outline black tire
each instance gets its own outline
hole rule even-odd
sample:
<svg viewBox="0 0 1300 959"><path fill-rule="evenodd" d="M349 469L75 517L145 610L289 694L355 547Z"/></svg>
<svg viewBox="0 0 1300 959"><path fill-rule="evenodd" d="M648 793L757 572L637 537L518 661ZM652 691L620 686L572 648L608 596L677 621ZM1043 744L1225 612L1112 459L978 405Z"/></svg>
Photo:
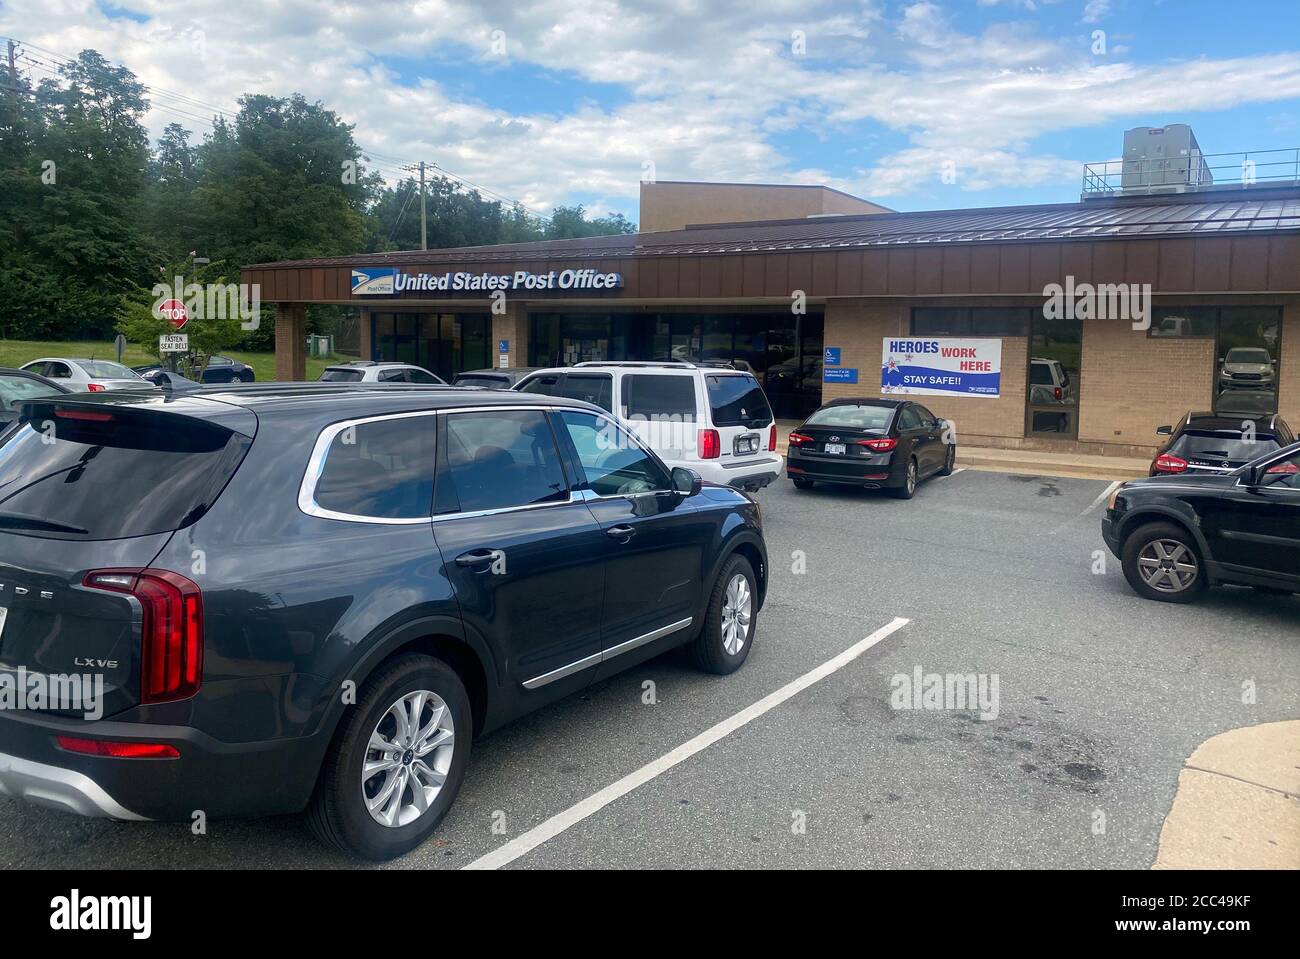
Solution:
<svg viewBox="0 0 1300 959"><path fill-rule="evenodd" d="M345 853L377 861L390 860L417 847L430 837L452 804L464 779L473 731L470 701L459 676L442 661L426 655L405 654L382 665L360 688L356 705L349 705L325 759L308 811L308 823L318 840ZM444 784L421 816L405 826L386 826L374 821L364 802L361 775L371 735L392 706L408 693L430 690L445 701L453 720L453 753Z"/></svg>
<svg viewBox="0 0 1300 959"><path fill-rule="evenodd" d="M239 374L236 378L238 382L245 383L250 383L255 381L255 374L250 371L246 371Z"/></svg>
<svg viewBox="0 0 1300 959"><path fill-rule="evenodd" d="M896 498L906 500L913 498L919 479L919 468L915 458L910 458L907 465L904 482L899 487L891 488L890 493Z"/></svg>
<svg viewBox="0 0 1300 959"><path fill-rule="evenodd" d="M705 620L698 636L690 648L693 660L701 670L718 675L730 674L740 668L747 658L755 636L758 599L757 586L752 566L746 558L734 553L723 565L714 584L705 613ZM727 588L734 576L744 577L748 588L750 600L750 616L741 645L734 653L728 652L724 644L723 612L727 602Z"/></svg>
<svg viewBox="0 0 1300 959"><path fill-rule="evenodd" d="M810 489L814 487L815 481L802 478L792 478L792 481L796 489L805 490Z"/></svg>
<svg viewBox="0 0 1300 959"><path fill-rule="evenodd" d="M1126 538L1121 551L1123 572L1131 588L1144 598L1156 601L1183 604L1196 600L1204 591L1207 584L1203 561L1193 537L1182 527L1169 523L1151 523L1138 528ZM1181 545L1186 552L1177 557L1179 575L1172 569L1162 571L1160 566L1152 567L1150 563L1164 563L1161 553L1178 553L1173 544ZM1194 566L1194 574L1188 582L1179 586L1175 581L1186 575L1185 568L1189 563ZM1142 569L1148 569L1157 585L1149 584L1143 574Z"/></svg>
<svg viewBox="0 0 1300 959"><path fill-rule="evenodd" d="M951 476L955 468L956 443L948 445L943 467L937 473L938 476Z"/></svg>

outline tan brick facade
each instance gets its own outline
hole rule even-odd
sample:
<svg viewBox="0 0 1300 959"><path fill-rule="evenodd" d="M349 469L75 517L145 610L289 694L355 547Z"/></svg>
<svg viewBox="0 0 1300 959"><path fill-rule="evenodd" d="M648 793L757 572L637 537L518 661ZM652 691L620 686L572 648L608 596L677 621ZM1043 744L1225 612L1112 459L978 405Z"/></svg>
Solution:
<svg viewBox="0 0 1300 959"><path fill-rule="evenodd" d="M275 308L276 372L276 381L302 381L306 379L306 308L304 304L279 302Z"/></svg>
<svg viewBox="0 0 1300 959"><path fill-rule="evenodd" d="M1160 424L1172 424L1191 410L1209 410L1212 404L1215 342L1212 338L1154 338L1123 320L1084 320L1081 364L1079 441L1155 448L1161 442L1155 431Z"/></svg>
<svg viewBox="0 0 1300 959"><path fill-rule="evenodd" d="M909 334L912 300L830 300L826 307L824 345L841 347L841 365L859 369L858 385L828 383L823 385L823 400L844 396L881 396L879 385L883 338ZM996 398L923 396L916 398L933 412L954 423L960 442L1003 447L1016 447L1024 444L1025 396L1028 357L1026 337L1002 337L1002 362L1001 395Z"/></svg>
<svg viewBox="0 0 1300 959"><path fill-rule="evenodd" d="M1279 393L1279 414L1296 430L1300 430L1300 298L1289 298L1284 304L1283 328L1281 335L1281 355L1278 367L1280 388Z"/></svg>
<svg viewBox="0 0 1300 959"><path fill-rule="evenodd" d="M526 302L517 300L508 300L505 313L492 315L492 341L489 345L492 365L497 367L500 363L498 348L500 340L508 340L509 347L508 366L521 367L528 365L528 327Z"/></svg>

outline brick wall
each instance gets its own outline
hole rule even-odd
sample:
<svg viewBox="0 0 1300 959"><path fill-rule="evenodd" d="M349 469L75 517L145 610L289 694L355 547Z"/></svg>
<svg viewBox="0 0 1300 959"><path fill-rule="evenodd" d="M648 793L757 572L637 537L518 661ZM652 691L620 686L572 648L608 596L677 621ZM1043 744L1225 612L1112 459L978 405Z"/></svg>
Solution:
<svg viewBox="0 0 1300 959"><path fill-rule="evenodd" d="M498 366L500 362L498 350L499 340L507 340L509 345L509 365L515 367L528 366L528 328L526 304L522 301L507 300L506 311L502 314L492 316L492 339L489 345L490 349L491 365Z"/></svg>
<svg viewBox="0 0 1300 959"><path fill-rule="evenodd" d="M1171 338L1149 337L1145 331L1134 330L1126 320L1084 320L1081 364L1079 441L1155 448L1160 442L1154 431L1160 425L1173 423L1191 410L1209 410L1212 404L1215 342L1213 338Z"/></svg>
<svg viewBox="0 0 1300 959"><path fill-rule="evenodd" d="M372 314L370 310L362 309L359 316L359 344L358 355L361 360L375 360L372 332Z"/></svg>
<svg viewBox="0 0 1300 959"><path fill-rule="evenodd" d="M824 344L841 347L841 365L859 369L859 384L823 383L823 401L846 396L880 396L879 385L883 338L909 334L912 302L903 301L830 300L826 306ZM1025 388L1027 358L1027 337L1002 337L1001 394L998 398L917 396L917 400L937 415L953 422L960 442L1001 447L1018 447L1024 444Z"/></svg>
<svg viewBox="0 0 1300 959"><path fill-rule="evenodd" d="M1281 352L1279 364L1279 413L1294 430L1300 429L1300 299L1294 298L1284 302L1283 327L1281 333Z"/></svg>
<svg viewBox="0 0 1300 959"><path fill-rule="evenodd" d="M306 320L305 305L300 303L282 303L275 304L275 335L276 381L302 381L306 379Z"/></svg>

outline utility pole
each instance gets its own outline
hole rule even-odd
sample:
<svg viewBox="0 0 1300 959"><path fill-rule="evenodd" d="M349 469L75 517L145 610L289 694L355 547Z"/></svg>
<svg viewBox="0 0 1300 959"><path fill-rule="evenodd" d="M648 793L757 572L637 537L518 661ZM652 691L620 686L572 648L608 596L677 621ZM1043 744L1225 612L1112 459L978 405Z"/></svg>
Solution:
<svg viewBox="0 0 1300 959"><path fill-rule="evenodd" d="M15 41L10 38L7 45L7 56L8 64L9 84L15 91L19 88L16 64L17 45Z"/></svg>
<svg viewBox="0 0 1300 959"><path fill-rule="evenodd" d="M426 202L425 179L425 163L422 159L419 164L420 182L421 214L421 250L427 250L427 221Z"/></svg>

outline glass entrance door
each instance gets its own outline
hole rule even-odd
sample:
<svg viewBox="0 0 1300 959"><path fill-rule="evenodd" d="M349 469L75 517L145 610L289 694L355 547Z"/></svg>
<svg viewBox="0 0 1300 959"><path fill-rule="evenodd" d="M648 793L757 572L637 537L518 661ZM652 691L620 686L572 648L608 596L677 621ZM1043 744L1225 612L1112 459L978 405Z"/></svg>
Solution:
<svg viewBox="0 0 1300 959"><path fill-rule="evenodd" d="M1277 411L1281 323L1281 309L1272 307L1223 307L1219 314L1216 354L1214 408L1216 412L1236 415L1271 414Z"/></svg>
<svg viewBox="0 0 1300 959"><path fill-rule="evenodd" d="M1033 316L1026 400L1026 436L1076 440L1078 433L1079 389L1082 335L1082 321L1078 319L1048 319L1037 313Z"/></svg>

